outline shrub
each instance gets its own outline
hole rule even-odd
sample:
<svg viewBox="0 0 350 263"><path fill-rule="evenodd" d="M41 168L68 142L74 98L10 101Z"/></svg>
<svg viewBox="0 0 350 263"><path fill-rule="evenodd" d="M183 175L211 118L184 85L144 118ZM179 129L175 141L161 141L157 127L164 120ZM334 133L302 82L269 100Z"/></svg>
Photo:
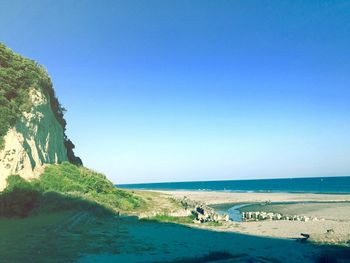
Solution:
<svg viewBox="0 0 350 263"><path fill-rule="evenodd" d="M8 186L4 191L0 193L0 216L11 217L24 217L28 215L37 205L40 197L41 196L41 192L33 186L18 175L8 177L7 183L8 181Z"/></svg>
<svg viewBox="0 0 350 263"><path fill-rule="evenodd" d="M109 211L129 211L137 208L145 203L142 199L124 190L117 189L104 175L97 173L80 166L76 166L66 162L61 164L48 166L40 177L29 182L17 175L9 176L7 180L7 187L0 195L0 216L8 216L6 217L18 216L22 217L30 214L33 210L40 211L75 210L82 209L100 213L104 213Z"/></svg>

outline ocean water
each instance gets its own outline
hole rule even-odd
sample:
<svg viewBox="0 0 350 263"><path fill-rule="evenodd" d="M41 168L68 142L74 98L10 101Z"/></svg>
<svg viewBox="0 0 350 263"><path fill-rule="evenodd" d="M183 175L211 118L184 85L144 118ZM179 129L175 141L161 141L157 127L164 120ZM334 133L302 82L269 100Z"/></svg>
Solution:
<svg viewBox="0 0 350 263"><path fill-rule="evenodd" d="M196 191L205 190L225 191L240 192L280 192L303 193L331 193L329 194L343 193L350 194L350 176L344 177L324 177L302 178L273 179L251 180L238 180L216 181L177 182L163 183L132 184L116 185L121 188L138 189L170 190L198 190Z"/></svg>

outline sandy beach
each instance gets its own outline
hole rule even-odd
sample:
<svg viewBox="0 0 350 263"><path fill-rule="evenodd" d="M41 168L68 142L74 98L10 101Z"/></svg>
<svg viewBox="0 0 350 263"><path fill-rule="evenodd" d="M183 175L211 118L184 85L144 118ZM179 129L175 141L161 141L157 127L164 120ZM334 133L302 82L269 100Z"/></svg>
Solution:
<svg viewBox="0 0 350 263"><path fill-rule="evenodd" d="M242 209L246 211L261 211L278 213L290 215L304 216L317 219L306 222L282 220L266 220L254 222L229 222L215 228L215 230L241 233L253 235L293 239L300 238L300 233L306 233L310 234L310 240L316 242L348 245L350 238L350 195L321 194L265 193L238 193L226 192L204 191L158 191L164 194L167 194L175 198L180 199L186 197L193 200L205 203L207 205L227 204L229 208L231 204L254 203L268 203L263 206L250 206ZM196 227L204 227L200 225Z"/></svg>
<svg viewBox="0 0 350 263"><path fill-rule="evenodd" d="M153 191L167 194L177 198L181 198L185 196L193 200L199 201L209 205L214 204L234 203L267 202L269 201L274 202L322 202L327 201L331 202L336 201L346 201L350 202L350 194L329 194L295 193L243 193L211 191L181 191L183 190L175 191L165 191L151 190Z"/></svg>

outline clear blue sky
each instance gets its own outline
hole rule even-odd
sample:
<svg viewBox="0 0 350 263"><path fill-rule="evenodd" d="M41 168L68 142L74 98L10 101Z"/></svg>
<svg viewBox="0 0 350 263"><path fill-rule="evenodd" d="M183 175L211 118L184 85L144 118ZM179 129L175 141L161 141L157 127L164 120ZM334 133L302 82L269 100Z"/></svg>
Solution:
<svg viewBox="0 0 350 263"><path fill-rule="evenodd" d="M68 135L76 145L76 152L87 166L104 173L115 183L288 177L350 175L350 1L161 1L28 1L2 0L0 7L0 40L17 52L34 59L47 67L60 100L67 109Z"/></svg>

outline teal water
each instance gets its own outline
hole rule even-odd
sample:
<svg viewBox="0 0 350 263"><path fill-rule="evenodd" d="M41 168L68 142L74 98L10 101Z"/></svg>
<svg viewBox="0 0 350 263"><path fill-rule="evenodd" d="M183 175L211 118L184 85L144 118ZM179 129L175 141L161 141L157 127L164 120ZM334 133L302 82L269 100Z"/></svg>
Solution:
<svg viewBox="0 0 350 263"><path fill-rule="evenodd" d="M235 204L237 205L229 204L223 204L210 206L218 213L221 214L228 214L231 221L241 222L242 220L242 212L241 214L240 208L242 208L250 205L252 204L249 203L245 204Z"/></svg>
<svg viewBox="0 0 350 263"><path fill-rule="evenodd" d="M302 178L273 179L251 180L238 180L216 181L177 182L163 183L132 184L116 185L121 188L140 189L169 190L205 190L222 191L245 192L281 192L304 193L323 193L346 194L350 193L350 176L344 177L324 177Z"/></svg>

